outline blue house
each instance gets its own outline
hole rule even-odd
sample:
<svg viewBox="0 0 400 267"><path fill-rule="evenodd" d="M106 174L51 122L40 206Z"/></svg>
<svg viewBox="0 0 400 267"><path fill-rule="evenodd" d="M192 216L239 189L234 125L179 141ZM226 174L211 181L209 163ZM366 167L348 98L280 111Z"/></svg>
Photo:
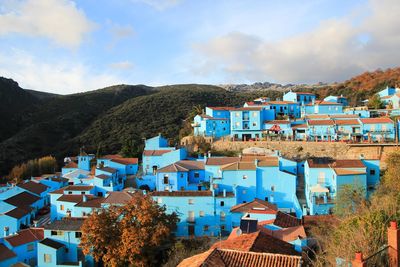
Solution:
<svg viewBox="0 0 400 267"><path fill-rule="evenodd" d="M81 151L80 155L76 158L78 158L78 169L83 170L90 171L92 166L95 165L95 155L93 154L86 154L85 152Z"/></svg>
<svg viewBox="0 0 400 267"><path fill-rule="evenodd" d="M264 132L266 132L268 136L268 134L272 134L285 136L287 138L292 137L293 133L293 131L289 120L273 120L271 121L264 121Z"/></svg>
<svg viewBox="0 0 400 267"><path fill-rule="evenodd" d="M348 184L360 186L365 189L365 197L367 197L369 191L373 190L374 186L379 182L379 161L373 160L358 159L342 160L336 160L324 158L308 159L305 164L305 192L308 209L307 211L310 215L323 214L327 214L331 213L334 206L336 196L343 186Z"/></svg>
<svg viewBox="0 0 400 267"><path fill-rule="evenodd" d="M194 122L192 125L194 129L194 135L197 136L204 136L209 137L220 138L226 136L230 134L230 118L216 118L205 114L200 114L202 115L196 115L194 118Z"/></svg>
<svg viewBox="0 0 400 267"><path fill-rule="evenodd" d="M231 111L231 134L235 140L241 140L260 139L262 134L263 126L263 108L259 107L242 107Z"/></svg>
<svg viewBox="0 0 400 267"><path fill-rule="evenodd" d="M262 107L264 110L264 120L273 120L278 116L286 116L290 118L300 118L300 105L298 102L284 101L277 100L275 101L271 101L259 103L252 101L254 102L246 102L243 107Z"/></svg>
<svg viewBox="0 0 400 267"><path fill-rule="evenodd" d="M343 105L340 103L335 102L319 101L312 102L301 106L301 116L304 117L305 115L312 114L342 114L343 112Z"/></svg>
<svg viewBox="0 0 400 267"><path fill-rule="evenodd" d="M125 181L126 176L133 175L135 175L138 171L138 158L125 158L119 155L107 155L97 159L97 167L108 167L116 169L118 171L119 175L123 176Z"/></svg>
<svg viewBox="0 0 400 267"><path fill-rule="evenodd" d="M42 228L27 228L29 229L24 229L15 234L4 237L1 241L6 247L16 254L17 258L17 261L32 266L37 266L37 245L39 241L43 240L44 232Z"/></svg>
<svg viewBox="0 0 400 267"><path fill-rule="evenodd" d="M143 163L143 173L146 175L156 175L156 170L176 162L187 158L187 152L185 148L181 148L177 149L174 147L168 147L166 139L160 136L157 136L152 138L145 141L145 146L142 159Z"/></svg>
<svg viewBox="0 0 400 267"><path fill-rule="evenodd" d="M48 225L44 225L44 239L38 243L38 250L37 257L39 266L82 266L93 266L94 262L92 256L84 256L79 246L82 234L80 229L83 223L83 219L64 219L55 221Z"/></svg>
<svg viewBox="0 0 400 267"><path fill-rule="evenodd" d="M309 140L318 141L326 141L335 140L336 134L334 121L330 119L326 120L307 120L307 137Z"/></svg>
<svg viewBox="0 0 400 267"><path fill-rule="evenodd" d="M303 92L293 92L291 91L284 94L283 99L285 101L296 102L301 104L305 104L313 102L316 98L315 94L311 93Z"/></svg>
<svg viewBox="0 0 400 267"><path fill-rule="evenodd" d="M377 93L377 95L378 95L382 98L389 96L391 96L397 93L398 91L399 93L399 89L397 88L389 87L387 86L386 88Z"/></svg>
<svg viewBox="0 0 400 267"><path fill-rule="evenodd" d="M338 96L328 95L330 96L325 97L323 101L330 102L335 102L341 104L343 106L348 106L348 102L347 98L342 95Z"/></svg>
<svg viewBox="0 0 400 267"><path fill-rule="evenodd" d="M12 266L12 265L17 263L18 261L17 255L5 245L0 243L0 267L7 267Z"/></svg>
<svg viewBox="0 0 400 267"><path fill-rule="evenodd" d="M157 171L156 189L159 191L200 190L204 190L205 188L203 183L207 181L205 175L204 161L198 161L182 160L175 163L169 165L158 170Z"/></svg>
<svg viewBox="0 0 400 267"><path fill-rule="evenodd" d="M361 118L360 121L362 125L362 132L364 140L367 140L372 142L393 141L395 140L396 136L395 130L394 123L390 118L386 117L382 117L380 118Z"/></svg>
<svg viewBox="0 0 400 267"><path fill-rule="evenodd" d="M62 175L64 175L68 173L79 169L77 163L68 158L66 158L66 162L65 162L66 164L62 167L61 171Z"/></svg>
<svg viewBox="0 0 400 267"><path fill-rule="evenodd" d="M359 120L357 119L335 119L334 121L336 126L336 130L337 136L336 140L353 141L361 141L363 136L362 131L362 126Z"/></svg>

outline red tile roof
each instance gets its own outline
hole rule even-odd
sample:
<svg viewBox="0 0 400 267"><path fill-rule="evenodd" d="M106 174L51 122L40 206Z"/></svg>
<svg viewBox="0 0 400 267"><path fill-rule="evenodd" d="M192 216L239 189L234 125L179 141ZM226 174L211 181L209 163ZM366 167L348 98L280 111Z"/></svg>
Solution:
<svg viewBox="0 0 400 267"><path fill-rule="evenodd" d="M115 173L118 171L114 168L108 167L102 167L97 169L100 169L98 170L104 171L110 173Z"/></svg>
<svg viewBox="0 0 400 267"><path fill-rule="evenodd" d="M341 104L336 102L322 101L315 101L314 105L313 103L309 103L305 105L307 106L320 105L336 105L338 106L343 104Z"/></svg>
<svg viewBox="0 0 400 267"><path fill-rule="evenodd" d="M132 199L133 195L132 193L121 191L118 191L114 192L110 192L108 196L104 199L103 203L114 204L125 204L129 202Z"/></svg>
<svg viewBox="0 0 400 267"><path fill-rule="evenodd" d="M19 219L29 214L32 209L28 207L22 208L18 207L14 209L5 213L5 215L9 216L13 218Z"/></svg>
<svg viewBox="0 0 400 267"><path fill-rule="evenodd" d="M182 261L177 267L204 267L208 266L223 267L292 267L297 267L301 265L301 256L293 256L277 254L265 253L246 252L224 249L211 249L206 252L193 256Z"/></svg>
<svg viewBox="0 0 400 267"><path fill-rule="evenodd" d="M236 111L259 111L263 108L259 107L242 107L234 109Z"/></svg>
<svg viewBox="0 0 400 267"><path fill-rule="evenodd" d="M288 120L272 120L268 121L264 121L264 124L290 124L290 121Z"/></svg>
<svg viewBox="0 0 400 267"><path fill-rule="evenodd" d="M308 124L311 125L334 125L334 121L332 120L308 120Z"/></svg>
<svg viewBox="0 0 400 267"><path fill-rule="evenodd" d="M37 183L32 181L28 181L28 182L17 184L17 186L35 194L39 195L47 190L49 187L40 183Z"/></svg>
<svg viewBox="0 0 400 267"><path fill-rule="evenodd" d="M233 107L208 107L209 109L218 110L224 110L228 111L236 109Z"/></svg>
<svg viewBox="0 0 400 267"><path fill-rule="evenodd" d="M346 120L335 120L335 123L338 125L358 125L361 123L356 119L348 119Z"/></svg>
<svg viewBox="0 0 400 267"><path fill-rule="evenodd" d="M11 236L4 237L5 241L7 241L11 246L16 247L25 244L37 241L43 240L44 236L44 232L43 228L28 228L30 229L25 229L20 231L16 234Z"/></svg>
<svg viewBox="0 0 400 267"><path fill-rule="evenodd" d="M100 208L101 206L101 202L102 204L105 199L102 197L97 197L89 196L88 194L87 199L85 202L83 200L74 206L81 207L85 207Z"/></svg>
<svg viewBox="0 0 400 267"><path fill-rule="evenodd" d="M72 195L63 195L58 198L57 201L69 202L74 203L79 203L83 201L83 197L86 196L87 200L88 201L89 201L95 198L97 198L92 195L76 195L70 194ZM95 202L92 203L96 203L96 200ZM81 205L84 206L86 205Z"/></svg>
<svg viewBox="0 0 400 267"><path fill-rule="evenodd" d="M173 151L171 150L144 150L143 153L144 156L161 156L166 153Z"/></svg>
<svg viewBox="0 0 400 267"><path fill-rule="evenodd" d="M275 219L274 224L280 227L285 228L299 226L301 225L301 220L295 217L285 213L278 211Z"/></svg>
<svg viewBox="0 0 400 267"><path fill-rule="evenodd" d="M229 164L234 162L238 162L239 161L239 157L211 157L207 159L206 164L207 165L215 165L217 166Z"/></svg>
<svg viewBox="0 0 400 267"><path fill-rule="evenodd" d="M235 170L233 171L240 170L256 170L256 166L254 162L235 162L233 163L221 166L220 170L221 169L223 171L230 171Z"/></svg>
<svg viewBox="0 0 400 267"><path fill-rule="evenodd" d="M89 191L93 189L94 187L95 186L87 185L70 185L62 189L65 191Z"/></svg>
<svg viewBox="0 0 400 267"><path fill-rule="evenodd" d="M259 224L258 229L259 229L265 233L286 242L290 242L294 241L298 239L303 239L307 237L304 226L301 225L292 227L284 228L276 230L272 230L260 225ZM266 225L268 224L263 224Z"/></svg>
<svg viewBox="0 0 400 267"><path fill-rule="evenodd" d="M7 248L4 244L0 244L0 261L5 261L5 260L13 258L17 256L13 251Z"/></svg>
<svg viewBox="0 0 400 267"><path fill-rule="evenodd" d="M326 168L330 167L341 168L365 168L365 166L361 160L357 159L338 159L336 160L328 158L316 158L312 159L308 159L307 162L310 168Z"/></svg>
<svg viewBox="0 0 400 267"><path fill-rule="evenodd" d="M261 231L257 231L252 233L246 234L236 235L237 229L238 228L234 228L231 233L227 240L222 241L218 241L212 245L211 249L217 248L220 249L230 249L239 251L254 252L273 253L289 255L299 255L299 253L295 250L293 245L286 242L278 239L267 234Z"/></svg>
<svg viewBox="0 0 400 267"><path fill-rule="evenodd" d="M393 121L390 118L386 117L383 117L379 118L363 118L359 120L364 124L372 124L387 123L391 123L392 125Z"/></svg>
<svg viewBox="0 0 400 267"><path fill-rule="evenodd" d="M347 175L361 175L366 174L366 170L352 170L340 168L334 168L335 173L340 176Z"/></svg>
<svg viewBox="0 0 400 267"><path fill-rule="evenodd" d="M63 167L64 168L78 168L78 164L73 161L70 162Z"/></svg>
<svg viewBox="0 0 400 267"><path fill-rule="evenodd" d="M230 211L236 213L257 213L272 214L276 214L277 212L277 206L266 201L257 198L252 201L247 203L243 203L233 206Z"/></svg>
<svg viewBox="0 0 400 267"><path fill-rule="evenodd" d="M112 159L111 161L116 162L121 164L126 165L138 164L138 158L114 158L116 159Z"/></svg>
<svg viewBox="0 0 400 267"><path fill-rule="evenodd" d="M191 170L204 170L204 161L183 160L182 160L175 163L171 164L167 166L157 170L157 172L179 172L177 171L183 172L187 172Z"/></svg>
<svg viewBox="0 0 400 267"><path fill-rule="evenodd" d="M268 104L278 105L293 104L297 104L297 103L289 101L270 101L265 104Z"/></svg>
<svg viewBox="0 0 400 267"><path fill-rule="evenodd" d="M153 196L173 196L177 197L196 196L200 196L198 197L205 196L212 196L212 192L210 191L171 191L173 192L165 191L155 191L150 194Z"/></svg>
<svg viewBox="0 0 400 267"><path fill-rule="evenodd" d="M18 207L25 208L33 204L39 200L40 200L40 197L34 195L28 192L23 192L21 193L16 195L5 200L3 201L14 206Z"/></svg>
<svg viewBox="0 0 400 267"><path fill-rule="evenodd" d="M307 124L295 124L297 125L293 125L292 128L293 129L299 129L308 128Z"/></svg>
<svg viewBox="0 0 400 267"><path fill-rule="evenodd" d="M54 240L47 238L43 240L40 243L47 246L55 249L59 249L63 247L65 247L65 245L64 244Z"/></svg>

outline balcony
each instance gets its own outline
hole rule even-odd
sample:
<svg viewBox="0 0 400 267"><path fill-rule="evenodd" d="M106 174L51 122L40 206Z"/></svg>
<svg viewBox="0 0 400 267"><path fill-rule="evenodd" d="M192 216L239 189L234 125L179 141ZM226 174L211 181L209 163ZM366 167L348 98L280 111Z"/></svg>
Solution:
<svg viewBox="0 0 400 267"><path fill-rule="evenodd" d="M194 127L200 127L200 124L198 123L192 123L191 126Z"/></svg>

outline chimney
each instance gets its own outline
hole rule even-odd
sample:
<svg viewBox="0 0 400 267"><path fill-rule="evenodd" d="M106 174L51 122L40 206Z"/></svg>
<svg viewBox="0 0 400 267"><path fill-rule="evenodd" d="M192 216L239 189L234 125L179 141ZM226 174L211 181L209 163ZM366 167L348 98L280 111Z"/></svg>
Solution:
<svg viewBox="0 0 400 267"><path fill-rule="evenodd" d="M353 261L352 262L352 266L355 267L366 267L367 265L367 263L363 260L363 256L362 252L356 252L355 255L355 257Z"/></svg>
<svg viewBox="0 0 400 267"><path fill-rule="evenodd" d="M4 227L4 237L5 237L9 235L9 227Z"/></svg>
<svg viewBox="0 0 400 267"><path fill-rule="evenodd" d="M225 199L226 195L226 189L223 189L223 196Z"/></svg>
<svg viewBox="0 0 400 267"><path fill-rule="evenodd" d="M258 164L259 160L257 159L255 159L254 163L257 168L258 166Z"/></svg>
<svg viewBox="0 0 400 267"><path fill-rule="evenodd" d="M38 222L40 221L36 220L33 220L33 223L34 227L38 227Z"/></svg>
<svg viewBox="0 0 400 267"><path fill-rule="evenodd" d="M400 230L398 229L397 222L395 221L391 221L389 226L387 236L388 234L388 243L389 249L388 247L389 261L389 265L390 267L399 266L399 259L400 255L399 251L400 247Z"/></svg>

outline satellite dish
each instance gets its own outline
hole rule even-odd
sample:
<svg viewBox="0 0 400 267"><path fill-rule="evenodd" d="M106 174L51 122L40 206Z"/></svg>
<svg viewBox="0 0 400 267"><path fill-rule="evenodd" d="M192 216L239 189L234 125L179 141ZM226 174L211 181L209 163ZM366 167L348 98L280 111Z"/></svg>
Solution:
<svg viewBox="0 0 400 267"><path fill-rule="evenodd" d="M239 227L236 231L236 235L238 236L242 235L242 231Z"/></svg>
<svg viewBox="0 0 400 267"><path fill-rule="evenodd" d="M65 157L64 159L64 163L71 162L71 159L69 157Z"/></svg>

